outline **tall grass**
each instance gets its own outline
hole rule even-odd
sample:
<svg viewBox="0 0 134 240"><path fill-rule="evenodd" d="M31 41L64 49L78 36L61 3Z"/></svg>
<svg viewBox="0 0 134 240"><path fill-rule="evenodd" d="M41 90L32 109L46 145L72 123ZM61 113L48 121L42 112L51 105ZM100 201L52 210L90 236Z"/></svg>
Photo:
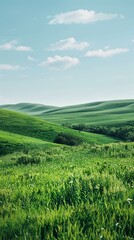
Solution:
<svg viewBox="0 0 134 240"><path fill-rule="evenodd" d="M133 165L134 161L134 144L120 144L122 143L99 146L93 146L85 145L77 147L64 147L47 149L46 151L34 150L28 152L27 154L23 152L5 156L0 158L0 240L24 239L33 240L40 239L44 240L65 239L77 240L81 239L86 240L94 240L98 239L113 240L134 239L133 228L134 230L134 211L133 207L134 191L134 169ZM33 163L30 159L36 159L36 157L42 161ZM27 162L22 161L26 155Z"/></svg>

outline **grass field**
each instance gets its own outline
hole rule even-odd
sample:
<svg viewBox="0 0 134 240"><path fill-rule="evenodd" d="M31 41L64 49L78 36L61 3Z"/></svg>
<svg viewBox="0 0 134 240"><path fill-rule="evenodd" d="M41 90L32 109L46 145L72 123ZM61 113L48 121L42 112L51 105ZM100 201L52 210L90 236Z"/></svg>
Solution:
<svg viewBox="0 0 134 240"><path fill-rule="evenodd" d="M28 115L27 113L35 113L32 108L37 109L36 114L44 110L44 106L32 105L28 104L24 106L26 114L6 109L0 109L0 240L59 240L124 240L133 240L134 238L134 177L134 143L124 143L109 137L99 134L81 132L48 122L38 117ZM74 112L74 106L71 113L67 108L58 110L57 108L45 106L47 116L55 113L54 117L56 122L61 123L66 114L71 122L79 120L78 116L83 117L83 112L79 110L84 107L77 106L78 111ZM82 141L79 146L72 147L54 143L54 139L60 133L68 134L72 137L79 137ZM118 104L117 104L117 109L126 107ZM102 118L104 123L104 116L102 116L102 109L100 114ZM128 116L126 112L126 123L128 120ZM22 109L22 103L18 106ZM125 112L122 117L125 119ZM89 119L84 116L84 120ZM114 122L110 118L111 124ZM96 122L98 118L96 114ZM100 107L100 102L97 106ZM129 108L127 103L126 108ZM108 116L106 113L106 120Z"/></svg>
<svg viewBox="0 0 134 240"><path fill-rule="evenodd" d="M52 240L56 239L63 240L94 240L98 239L111 240L130 240L134 239L134 210L133 206L134 192L134 143L117 143L108 145L92 146L87 144L79 147L70 147L48 148L44 151L39 150L31 150L26 154L22 153L16 153L0 157L0 239L3 240L25 239L30 240ZM41 160L33 163L30 159L35 159L36 155Z"/></svg>
<svg viewBox="0 0 134 240"><path fill-rule="evenodd" d="M19 152L22 151L26 151L30 149L38 149L42 150L48 147L52 146L56 146L58 145L53 143L47 142L46 142L42 140L35 138L28 137L23 135L11 133L12 132L1 131L0 129L0 155L1 155L14 152L15 151Z"/></svg>
<svg viewBox="0 0 134 240"><path fill-rule="evenodd" d="M54 142L54 140L58 133L62 133L61 132L70 134L71 136L75 136L81 138L82 142L89 143L103 144L104 143L116 142L118 140L98 134L80 132L59 126L45 121L39 118L34 117L20 113L15 112L10 110L0 109L0 131L1 129L0 136L1 134L0 141L1 146L2 150L4 148L6 143L8 142L8 146L12 146L14 142L14 145L13 150L16 145L16 151L18 147L15 143L19 144L21 147L24 142L28 143L32 145L36 143L42 145L47 143L44 142L50 142L50 143ZM17 134L18 135L13 135L13 134ZM10 143L11 140L11 145Z"/></svg>
<svg viewBox="0 0 134 240"><path fill-rule="evenodd" d="M134 100L117 100L115 101L104 101L84 104L72 106L65 107L61 107L45 106L38 104L30 104L26 103L11 105L0 106L1 108L5 108L17 111L25 112L30 114L35 115L47 120L48 121L60 124L63 123L87 123L91 125L114 125L114 126L126 123L128 121L132 121L134 118Z"/></svg>

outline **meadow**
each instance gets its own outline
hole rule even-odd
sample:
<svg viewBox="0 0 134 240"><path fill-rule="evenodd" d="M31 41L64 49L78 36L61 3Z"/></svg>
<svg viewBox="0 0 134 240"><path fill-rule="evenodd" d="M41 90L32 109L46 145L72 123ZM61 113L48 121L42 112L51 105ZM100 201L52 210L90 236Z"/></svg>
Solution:
<svg viewBox="0 0 134 240"><path fill-rule="evenodd" d="M116 139L99 134L81 132L71 129L60 126L43 120L39 118L20 113L14 111L2 109L0 109L0 155L4 153L10 153L14 151L20 151L24 149L39 148L44 149L42 148L46 148L46 145L54 145L54 141L57 135L61 133L65 133L70 135L71 137L78 138L82 141L81 142L85 143L94 144L92 143L101 144L114 142L118 141Z"/></svg>
<svg viewBox="0 0 134 240"><path fill-rule="evenodd" d="M0 157L0 239L3 240L21 239L32 240L40 239L45 240L64 239L77 240L81 239L86 240L90 239L93 240L97 239L114 240L130 240L134 239L134 211L133 207L134 191L134 168L133 164L134 156L134 143L110 143L112 144L94 145L85 144L75 147L64 146L52 147L47 146L45 150L40 150L36 149L14 153Z"/></svg>
<svg viewBox="0 0 134 240"><path fill-rule="evenodd" d="M66 111L52 107L32 104L19 104L14 111L8 109L0 109L0 240L61 240L95 240L99 239L106 240L134 240L134 201L134 142L123 141L119 138L110 136L106 136L108 132L113 131L116 133L114 128L98 127L93 129L99 133L89 132L85 132L80 129L76 130L68 127L68 124L63 124L64 114L55 115L59 124L53 123L53 117L50 123L38 116L29 116L39 112L46 111L47 114L56 111ZM69 109L65 115L77 124L79 120L80 112L80 106L77 106L77 116L74 112L69 115ZM126 123L122 122L123 130L126 129L128 134L132 136L133 132L133 125L130 127L125 126L131 118L126 115ZM118 108L125 108L124 104L132 110L133 103L115 103ZM81 119L83 117L84 105L81 110ZM125 119L124 113L119 120ZM100 112L100 116L105 121L104 117ZM96 121L101 120L96 116ZM90 119L85 117L85 122ZM25 113L21 113L23 107ZM133 117L133 111L129 116ZM101 103L104 109L105 104ZM134 124L130 120L129 124ZM117 115L114 116L116 121ZM113 124L112 118L110 123ZM19 107L20 112L17 112Z"/></svg>
<svg viewBox="0 0 134 240"><path fill-rule="evenodd" d="M109 125L120 126L125 123L131 121L133 121L134 117L134 101L133 99L127 100L102 101L69 106L62 107L48 106L47 106L39 104L27 103L23 103L7 105L0 106L0 108L4 108L8 110L14 110L20 112L26 113L32 115L37 116L51 122L58 124L68 123L71 124L77 124L84 123L92 126L93 125L98 126L103 125L101 126Z"/></svg>

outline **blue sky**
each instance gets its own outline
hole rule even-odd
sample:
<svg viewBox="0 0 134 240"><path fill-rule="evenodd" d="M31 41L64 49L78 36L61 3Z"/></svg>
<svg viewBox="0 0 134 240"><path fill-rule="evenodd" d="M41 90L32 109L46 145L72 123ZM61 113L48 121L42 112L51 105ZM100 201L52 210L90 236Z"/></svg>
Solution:
<svg viewBox="0 0 134 240"><path fill-rule="evenodd" d="M104 100L121 99L134 99L134 17L133 19L134 4L134 0L108 0L72 0L48 0L40 0L36 1L30 0L25 0L21 1L15 0L1 0L0 7L0 104L23 102L30 102L61 106Z"/></svg>

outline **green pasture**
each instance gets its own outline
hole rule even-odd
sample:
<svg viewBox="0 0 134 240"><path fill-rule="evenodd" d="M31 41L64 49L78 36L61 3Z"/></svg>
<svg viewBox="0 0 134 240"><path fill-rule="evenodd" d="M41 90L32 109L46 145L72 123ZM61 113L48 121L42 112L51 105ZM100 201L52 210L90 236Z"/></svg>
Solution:
<svg viewBox="0 0 134 240"><path fill-rule="evenodd" d="M58 147L48 148L44 150L36 149L27 151L27 153L20 152L0 157L0 240L6 240L24 239L31 240L57 240L69 240L90 240L100 239L109 240L130 240L134 239L134 204L134 143L114 143L103 145L90 145L86 144L78 147Z"/></svg>
<svg viewBox="0 0 134 240"><path fill-rule="evenodd" d="M118 140L98 134L89 133L81 132L74 130L62 127L58 125L50 123L39 118L20 113L14 111L2 109L0 109L0 130L8 132L30 137L38 139L49 142L53 142L57 134L61 133L61 132L70 134L70 135L78 137L82 140L83 143L89 143L94 144L92 143L100 144L114 142ZM3 135L3 133L0 134Z"/></svg>
<svg viewBox="0 0 134 240"><path fill-rule="evenodd" d="M9 105L0 106L0 108L5 108L38 116L48 121L53 122L58 124L67 123L79 123L86 123L92 125L111 125L118 126L125 123L129 121L133 121L134 117L134 100L117 100L113 101L105 101L90 103L64 107L59 107L47 106L38 104L22 103L19 104Z"/></svg>
<svg viewBox="0 0 134 240"><path fill-rule="evenodd" d="M44 149L48 147L55 146L56 146L56 144L48 142L46 142L42 140L36 138L28 137L23 135L15 134L10 132L2 131L0 129L0 155L1 155L14 152L15 151L19 152L20 151L26 151L30 149L36 149L36 148L40 149Z"/></svg>

